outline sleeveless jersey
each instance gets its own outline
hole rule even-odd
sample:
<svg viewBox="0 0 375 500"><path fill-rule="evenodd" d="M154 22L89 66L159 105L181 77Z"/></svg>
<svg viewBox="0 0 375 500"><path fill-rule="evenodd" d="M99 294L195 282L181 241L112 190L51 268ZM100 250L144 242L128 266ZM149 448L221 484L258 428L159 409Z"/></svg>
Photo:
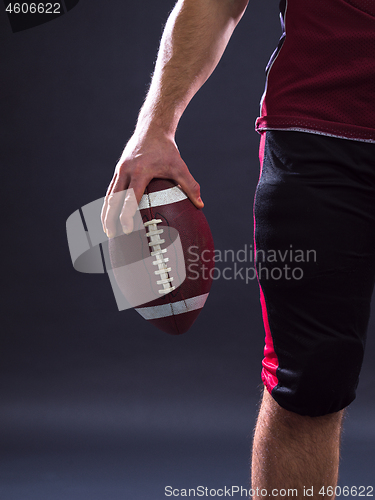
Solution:
<svg viewBox="0 0 375 500"><path fill-rule="evenodd" d="M266 88L262 98L260 116L256 121L256 130L260 133L267 130L288 130L303 131L375 143L375 0L280 0L280 7L283 35L266 69L267 75Z"/></svg>

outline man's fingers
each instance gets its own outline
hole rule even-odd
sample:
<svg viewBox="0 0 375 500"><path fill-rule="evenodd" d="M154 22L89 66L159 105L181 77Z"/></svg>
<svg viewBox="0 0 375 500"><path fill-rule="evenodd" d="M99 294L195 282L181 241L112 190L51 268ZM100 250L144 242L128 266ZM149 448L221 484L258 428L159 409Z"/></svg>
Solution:
<svg viewBox="0 0 375 500"><path fill-rule="evenodd" d="M112 193L106 196L106 200L102 210L102 214L104 221L103 226L105 232L110 239L116 236L118 231L117 221L123 205L126 191L120 191L118 192Z"/></svg>
<svg viewBox="0 0 375 500"><path fill-rule="evenodd" d="M122 231L126 234L130 234L133 230L134 224L133 218L136 212L138 207L138 203L134 191L134 189L130 187L126 190L126 194L119 218L122 227Z"/></svg>
<svg viewBox="0 0 375 500"><path fill-rule="evenodd" d="M134 223L133 218L137 210L139 202L150 179L146 178L141 182L134 180L130 184L127 190L119 190L119 184L114 177L107 192L102 209L101 218L104 231L110 239L123 233L128 234L133 231ZM119 226L119 222L121 224L122 232Z"/></svg>
<svg viewBox="0 0 375 500"><path fill-rule="evenodd" d="M188 170L188 174L183 176L178 179L179 184L183 190L196 207L200 209L203 208L204 204L200 195L200 186L190 173Z"/></svg>
<svg viewBox="0 0 375 500"><path fill-rule="evenodd" d="M143 194L144 194L145 190L151 179L147 176L139 179L138 178L131 180L128 190L127 190L123 206L121 211L120 218L120 222L124 233L128 234L133 231L134 225L134 216L137 210Z"/></svg>
<svg viewBox="0 0 375 500"><path fill-rule="evenodd" d="M110 194L117 179L117 173L115 173L107 190L103 205L101 212L101 218L103 229L104 232L107 233L106 222L106 218L108 207L108 198Z"/></svg>

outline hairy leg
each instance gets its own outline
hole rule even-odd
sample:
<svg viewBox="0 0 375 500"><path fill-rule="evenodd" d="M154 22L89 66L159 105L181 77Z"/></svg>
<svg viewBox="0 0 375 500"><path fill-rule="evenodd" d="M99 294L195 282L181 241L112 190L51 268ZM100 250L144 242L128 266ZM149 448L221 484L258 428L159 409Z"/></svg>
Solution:
<svg viewBox="0 0 375 500"><path fill-rule="evenodd" d="M265 498L260 492L267 489L267 496L277 499L288 497L322 500L324 498L332 498L331 494L326 493L327 487L333 487L333 493L338 479L339 455L343 411L319 417L302 416L286 410L279 406L265 388L254 436L252 460L252 488L255 493L254 498ZM286 494L277 495L276 490L286 489ZM319 493L324 485L325 496Z"/></svg>

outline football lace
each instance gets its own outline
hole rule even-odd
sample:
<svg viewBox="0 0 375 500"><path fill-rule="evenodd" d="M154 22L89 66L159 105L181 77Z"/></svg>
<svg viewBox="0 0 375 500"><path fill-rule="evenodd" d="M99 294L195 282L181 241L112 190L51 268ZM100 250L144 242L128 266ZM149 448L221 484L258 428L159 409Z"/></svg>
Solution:
<svg viewBox="0 0 375 500"><path fill-rule="evenodd" d="M160 278L156 283L159 285L163 285L163 288L158 290L160 294L166 294L174 290L176 286L171 286L171 282L173 281L173 277L171 277L167 274L171 272L171 268L166 266L170 258L162 256L167 252L167 248L162 249L161 245L165 243L165 240L160 238L160 236L164 230L162 229L158 229L157 224L163 223L161 219L152 219L152 220L145 222L144 225L148 230L146 236L151 240L148 244L152 249L151 256L155 256L157 260L153 261L153 265L158 266L158 270L154 271L156 275Z"/></svg>

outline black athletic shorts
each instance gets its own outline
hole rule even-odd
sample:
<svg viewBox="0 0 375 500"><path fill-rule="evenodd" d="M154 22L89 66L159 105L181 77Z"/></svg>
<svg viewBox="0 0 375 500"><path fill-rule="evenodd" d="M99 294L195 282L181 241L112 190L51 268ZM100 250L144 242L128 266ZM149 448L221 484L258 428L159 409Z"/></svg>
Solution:
<svg viewBox="0 0 375 500"><path fill-rule="evenodd" d="M262 135L260 152L261 172L254 203L256 265L259 281L266 340L262 377L264 384L275 400L284 408L302 415L319 416L341 410L354 400L363 358L375 273L375 144L330 137L304 132L282 131L269 131Z"/></svg>

